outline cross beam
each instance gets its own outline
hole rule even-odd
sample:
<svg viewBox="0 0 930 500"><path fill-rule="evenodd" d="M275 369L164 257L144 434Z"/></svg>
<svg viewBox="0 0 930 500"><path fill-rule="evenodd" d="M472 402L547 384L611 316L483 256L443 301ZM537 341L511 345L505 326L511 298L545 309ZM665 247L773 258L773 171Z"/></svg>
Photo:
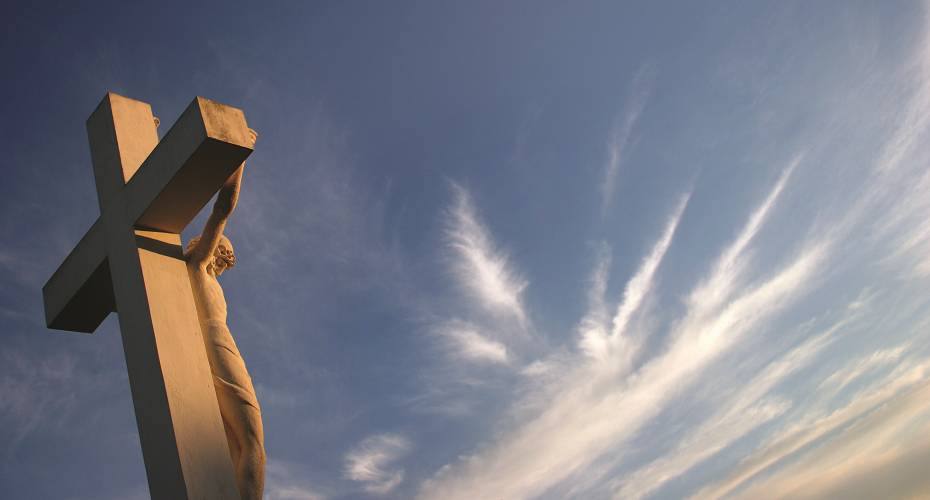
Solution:
<svg viewBox="0 0 930 500"><path fill-rule="evenodd" d="M226 438L213 385L179 235L252 151L243 111L197 97L159 143L150 105L109 93L86 122L101 214L42 290L48 328L92 333L111 312L117 311L144 461L152 499L233 499L239 497Z"/></svg>

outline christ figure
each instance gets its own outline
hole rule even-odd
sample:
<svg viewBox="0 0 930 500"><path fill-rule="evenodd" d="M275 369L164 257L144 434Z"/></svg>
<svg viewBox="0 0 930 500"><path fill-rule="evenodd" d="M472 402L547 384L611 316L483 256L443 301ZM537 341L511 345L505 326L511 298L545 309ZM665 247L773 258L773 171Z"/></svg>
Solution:
<svg viewBox="0 0 930 500"><path fill-rule="evenodd" d="M216 278L235 264L235 258L232 246L223 233L228 218L236 205L242 177L244 162L220 189L211 214L201 236L195 238L189 243L185 258L219 406L240 493L241 500L261 500L263 493L265 458L261 414L251 379L226 323L227 306L223 292ZM255 132L249 129L252 144L256 139Z"/></svg>

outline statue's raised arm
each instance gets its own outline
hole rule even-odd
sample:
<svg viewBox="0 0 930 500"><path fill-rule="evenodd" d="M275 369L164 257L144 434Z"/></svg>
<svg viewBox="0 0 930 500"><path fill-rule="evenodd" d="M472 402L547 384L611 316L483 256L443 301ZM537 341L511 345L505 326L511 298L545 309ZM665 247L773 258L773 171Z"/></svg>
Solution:
<svg viewBox="0 0 930 500"><path fill-rule="evenodd" d="M185 253L185 258L188 262L200 265L206 265L215 257L215 253L222 237L226 222L236 206L240 189L243 170L245 163L243 162L224 184L219 191L211 214L200 237L194 238L188 248L188 252ZM253 147L257 137L255 130L249 129L250 141ZM226 267L232 267L233 262L228 262ZM217 274L223 273L220 268Z"/></svg>

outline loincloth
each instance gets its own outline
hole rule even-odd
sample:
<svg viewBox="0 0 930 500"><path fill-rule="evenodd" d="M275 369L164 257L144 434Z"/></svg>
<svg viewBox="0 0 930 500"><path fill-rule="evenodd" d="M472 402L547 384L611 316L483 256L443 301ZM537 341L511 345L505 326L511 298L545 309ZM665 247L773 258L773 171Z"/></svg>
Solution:
<svg viewBox="0 0 930 500"><path fill-rule="evenodd" d="M213 372L213 378L215 389L218 393L221 391L226 393L245 404L253 407L260 412L261 411L256 397L250 382L247 389L241 385L232 383L225 380Z"/></svg>
<svg viewBox="0 0 930 500"><path fill-rule="evenodd" d="M222 392L260 411L252 382L240 353L226 325L219 321L209 321L204 324L207 352L217 396L222 397Z"/></svg>

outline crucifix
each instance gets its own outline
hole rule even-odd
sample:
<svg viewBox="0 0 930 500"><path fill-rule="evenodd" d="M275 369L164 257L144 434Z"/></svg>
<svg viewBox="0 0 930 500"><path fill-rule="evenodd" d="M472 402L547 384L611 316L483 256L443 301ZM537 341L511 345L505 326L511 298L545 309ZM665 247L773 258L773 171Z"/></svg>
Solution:
<svg viewBox="0 0 930 500"><path fill-rule="evenodd" d="M181 244L180 233L253 151L243 111L197 97L159 142L154 118L148 104L109 93L86 122L101 215L42 289L48 328L92 333L110 313L117 311L143 457L152 499L237 499L239 493Z"/></svg>

